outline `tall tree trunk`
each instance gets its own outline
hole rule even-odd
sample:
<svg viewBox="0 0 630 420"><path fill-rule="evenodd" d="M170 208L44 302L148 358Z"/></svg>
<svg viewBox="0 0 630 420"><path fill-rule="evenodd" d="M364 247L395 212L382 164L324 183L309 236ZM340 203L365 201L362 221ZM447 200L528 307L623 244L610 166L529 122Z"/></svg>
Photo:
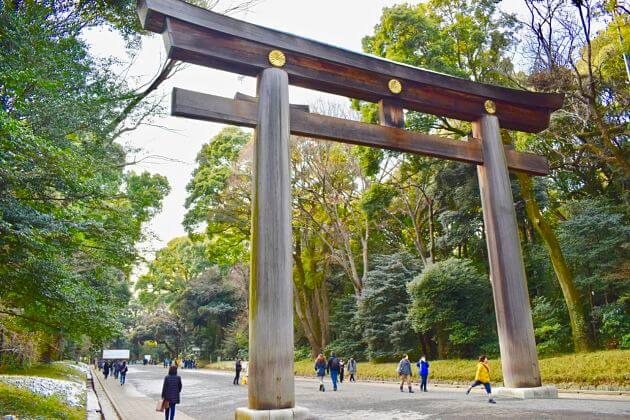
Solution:
<svg viewBox="0 0 630 420"><path fill-rule="evenodd" d="M293 282L294 286L294 296L295 310L311 349L311 354L315 356L325 348L329 339L328 318L329 306L327 290L323 281L325 277L326 263L321 270L318 266L322 259L318 257L313 246L308 246L303 250L302 242L299 232L295 239L294 256L295 265ZM307 255L308 264L304 265L303 252ZM326 249L326 245L322 244L322 256ZM307 284L307 272L310 280L312 284Z"/></svg>
<svg viewBox="0 0 630 420"><path fill-rule="evenodd" d="M591 347L588 331L588 326L584 310L579 292L574 282L572 274L566 262L555 233L540 210L535 198L532 180L530 176L523 173L517 173L521 194L525 202L526 213L531 223L542 238L549 253L553 268L563 293L569 315L575 351L580 352L590 351Z"/></svg>
<svg viewBox="0 0 630 420"><path fill-rule="evenodd" d="M429 233L429 240L430 244L429 251L430 258L432 263L435 263L435 248L434 225L434 216L433 199L428 200L428 211Z"/></svg>

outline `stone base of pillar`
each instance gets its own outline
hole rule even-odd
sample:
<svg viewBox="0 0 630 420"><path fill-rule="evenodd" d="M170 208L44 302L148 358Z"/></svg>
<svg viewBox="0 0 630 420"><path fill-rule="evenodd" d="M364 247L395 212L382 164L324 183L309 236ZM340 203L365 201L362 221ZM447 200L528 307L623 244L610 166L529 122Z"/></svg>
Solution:
<svg viewBox="0 0 630 420"><path fill-rule="evenodd" d="M501 387L493 389L493 394L497 396L524 399L554 399L558 398L558 392L556 386L539 386L541 387L523 388L509 388Z"/></svg>
<svg viewBox="0 0 630 420"><path fill-rule="evenodd" d="M303 407L296 407L284 409L264 410L256 410L243 407L236 408L235 417L236 420L306 420L312 418L310 415L309 410Z"/></svg>

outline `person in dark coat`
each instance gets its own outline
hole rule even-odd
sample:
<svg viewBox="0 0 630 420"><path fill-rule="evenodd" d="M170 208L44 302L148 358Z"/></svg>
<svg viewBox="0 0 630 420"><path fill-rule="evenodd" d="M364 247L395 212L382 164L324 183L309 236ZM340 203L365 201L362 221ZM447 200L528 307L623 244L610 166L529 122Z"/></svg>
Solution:
<svg viewBox="0 0 630 420"><path fill-rule="evenodd" d="M162 399L168 401L169 405L169 408L165 410L165 420L173 420L175 413L175 405L180 403L180 395L182 388L182 384L181 377L177 375L177 367L172 365L169 369L168 374L164 379L162 391Z"/></svg>
<svg viewBox="0 0 630 420"><path fill-rule="evenodd" d="M340 373L339 376L339 382L342 383L343 383L344 379L344 375L345 365L343 359L340 359L339 362Z"/></svg>
<svg viewBox="0 0 630 420"><path fill-rule="evenodd" d="M240 375L242 368L242 362L240 358L238 358L235 365L235 377L233 381L234 386L235 385L239 385L240 381Z"/></svg>
<svg viewBox="0 0 630 420"><path fill-rule="evenodd" d="M103 366L103 370L104 378L107 379L109 375L110 371L110 364L106 361Z"/></svg>
<svg viewBox="0 0 630 420"><path fill-rule="evenodd" d="M121 366L119 368L119 372L120 382L121 386L125 384L127 371L128 371L128 368L125 361L123 361Z"/></svg>

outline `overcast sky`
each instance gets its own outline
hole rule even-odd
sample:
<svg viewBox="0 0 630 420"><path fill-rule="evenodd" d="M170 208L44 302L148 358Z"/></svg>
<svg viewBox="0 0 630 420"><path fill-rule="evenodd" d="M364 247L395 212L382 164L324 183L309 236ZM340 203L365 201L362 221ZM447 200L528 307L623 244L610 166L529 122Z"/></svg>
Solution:
<svg viewBox="0 0 630 420"><path fill-rule="evenodd" d="M140 156L151 155L166 156L176 161L172 162L151 161L135 165L132 169L139 172L145 170L167 176L172 192L164 199L162 211L145 228L156 236L143 246L147 257L152 258L152 251L163 247L170 239L186 234L181 224L185 210L186 187L193 169L196 155L202 146L221 130L223 125L165 116L152 121L157 125L170 128L167 130L153 126L143 126L125 135L120 142L131 147L141 149ZM399 0L320 0L316 1L294 0L264 0L247 13L233 16L254 23L309 38L354 51L361 51L361 39L372 32L380 17L382 8L403 2ZM202 67L190 65L161 86L164 93L170 92L174 86L229 97L238 91L251 95L255 95L255 79ZM149 80L156 72L165 55L162 39L158 36L144 37L141 51L128 75L132 84ZM95 56L102 57L116 57L128 61L123 43L117 35L103 30L89 32L87 39ZM299 88L291 87L290 102L309 104L321 99L348 103L347 99ZM518 11L519 0L504 0L502 7L512 12ZM171 99L166 96L165 103ZM419 1L407 1L414 4ZM234 0L226 0L228 4Z"/></svg>

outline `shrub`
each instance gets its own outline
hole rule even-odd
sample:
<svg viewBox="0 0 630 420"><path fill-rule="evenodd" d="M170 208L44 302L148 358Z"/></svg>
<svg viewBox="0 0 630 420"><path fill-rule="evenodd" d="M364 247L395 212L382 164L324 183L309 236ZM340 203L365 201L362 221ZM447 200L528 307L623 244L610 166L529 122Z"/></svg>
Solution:
<svg viewBox="0 0 630 420"><path fill-rule="evenodd" d="M412 297L412 304L409 310L409 315L413 329L418 332L433 334L438 344L439 358L473 356L479 353L481 347L491 343L496 343L496 336L494 332L494 315L491 286L486 275L479 272L470 260L451 258L450 259L429 265L409 285L409 292Z"/></svg>

